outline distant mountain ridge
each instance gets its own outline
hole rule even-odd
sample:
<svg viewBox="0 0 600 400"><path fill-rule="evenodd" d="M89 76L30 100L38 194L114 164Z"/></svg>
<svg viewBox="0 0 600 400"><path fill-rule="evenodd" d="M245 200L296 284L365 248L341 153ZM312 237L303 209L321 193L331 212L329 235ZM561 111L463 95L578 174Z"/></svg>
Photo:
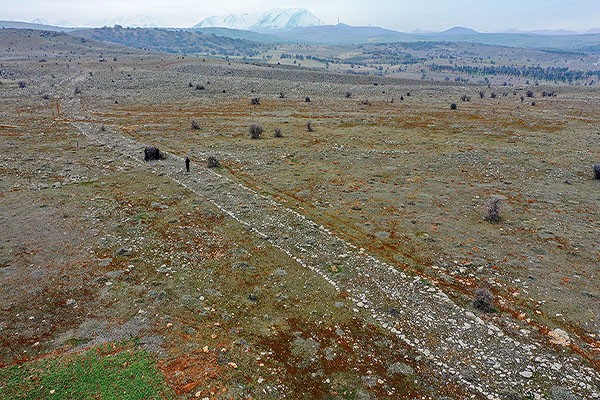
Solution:
<svg viewBox="0 0 600 400"><path fill-rule="evenodd" d="M205 19L193 27L194 29L203 28L224 28L256 31L287 30L306 27L318 26L324 24L321 20L305 8L293 8L287 9L275 8L262 13L253 13L233 14L217 16L213 16Z"/></svg>
<svg viewBox="0 0 600 400"><path fill-rule="evenodd" d="M129 45L138 40L141 47L150 47L168 51L192 52L197 46L189 41L202 40L212 35L224 38L239 39L252 42L256 45L274 43L309 43L335 45L346 45L370 43L421 42L463 42L508 47L590 54L600 54L600 34L594 33L566 35L535 34L530 32L492 33L481 33L468 28L455 27L442 32L421 32L405 33L373 26L359 27L342 24L334 25L322 25L284 29L273 29L272 26L292 26L298 22L290 17L285 24L280 23L285 19L281 13L264 13L264 18L254 17L253 26L260 21L265 30L257 31L227 28L154 28L148 29L138 28L122 32L136 37L130 41L120 35L116 39L103 30L101 37L94 37L99 40L104 37L111 41ZM67 32L80 31L84 28L68 28L12 21L0 21L0 28L27 29ZM178 44L161 33L142 35L143 31L152 31L173 32L171 36L186 43ZM231 47L219 42L211 45L227 49L223 53L231 54ZM246 43L240 47L245 49L239 54L248 55L253 52L245 50L253 47ZM178 36L178 32L187 32L206 34ZM152 46L151 39L159 40L161 45ZM295 13L290 13L286 18ZM95 29L101 31L101 27Z"/></svg>

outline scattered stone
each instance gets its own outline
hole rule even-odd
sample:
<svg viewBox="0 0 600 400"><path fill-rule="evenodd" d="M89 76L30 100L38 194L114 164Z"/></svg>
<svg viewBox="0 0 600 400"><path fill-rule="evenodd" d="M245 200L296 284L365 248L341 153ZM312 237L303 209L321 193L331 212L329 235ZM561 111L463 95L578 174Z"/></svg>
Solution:
<svg viewBox="0 0 600 400"><path fill-rule="evenodd" d="M131 256L132 254L132 250L129 248L120 248L116 253L117 255L122 256Z"/></svg>
<svg viewBox="0 0 600 400"><path fill-rule="evenodd" d="M372 388L376 386L378 382L379 378L375 375L365 375L367 376L362 376L361 379L368 388Z"/></svg>
<svg viewBox="0 0 600 400"><path fill-rule="evenodd" d="M298 337L291 343L291 354L296 357L303 359L304 361L308 361L316 356L320 347L320 343L311 338L305 339Z"/></svg>
<svg viewBox="0 0 600 400"><path fill-rule="evenodd" d="M393 316L397 316L401 315L401 310L391 307L388 311L389 315Z"/></svg>
<svg viewBox="0 0 600 400"><path fill-rule="evenodd" d="M561 387L553 387L550 392L552 400L582 400L582 398L576 395L575 395L565 388Z"/></svg>
<svg viewBox="0 0 600 400"><path fill-rule="evenodd" d="M570 340L569 335L565 331L558 328L556 328L547 334L551 337L550 342L558 345L567 346L570 344Z"/></svg>
<svg viewBox="0 0 600 400"><path fill-rule="evenodd" d="M107 267L111 263L113 259L109 257L108 258L98 259L98 265L101 267Z"/></svg>
<svg viewBox="0 0 600 400"><path fill-rule="evenodd" d="M519 372L520 375L526 378L530 378L534 375L533 374L531 371L527 370Z"/></svg>
<svg viewBox="0 0 600 400"><path fill-rule="evenodd" d="M245 262L236 262L238 263L234 263L232 266L233 269L250 270L254 270L255 268L249 264Z"/></svg>
<svg viewBox="0 0 600 400"><path fill-rule="evenodd" d="M336 351L334 347L328 347L324 349L325 355L325 359L329 361L333 361L335 359L336 355Z"/></svg>
<svg viewBox="0 0 600 400"><path fill-rule="evenodd" d="M397 362L388 366L387 370L387 374L392 376L393 375L399 374L406 375L413 375L414 373L414 369L409 365L401 362Z"/></svg>

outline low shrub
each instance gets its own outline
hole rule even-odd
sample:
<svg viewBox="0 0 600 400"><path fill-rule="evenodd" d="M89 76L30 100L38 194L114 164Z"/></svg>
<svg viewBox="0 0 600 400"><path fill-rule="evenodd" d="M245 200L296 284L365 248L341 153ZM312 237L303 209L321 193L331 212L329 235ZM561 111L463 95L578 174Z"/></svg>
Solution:
<svg viewBox="0 0 600 400"><path fill-rule="evenodd" d="M500 210L501 212L502 200L499 198L491 198L486 204L486 212L484 216L484 219L489 222L496 223L501 221Z"/></svg>
<svg viewBox="0 0 600 400"><path fill-rule="evenodd" d="M210 168L216 168L220 167L220 163L216 157L214 156L208 156L207 159L207 167Z"/></svg>
<svg viewBox="0 0 600 400"><path fill-rule="evenodd" d="M489 289L483 288L477 288L472 303L473 307L481 311L485 312L489 312L493 311L493 307L494 299L493 295Z"/></svg>
<svg viewBox="0 0 600 400"><path fill-rule="evenodd" d="M250 134L251 139L259 139L264 131L264 129L261 125L257 124L251 124L249 128Z"/></svg>

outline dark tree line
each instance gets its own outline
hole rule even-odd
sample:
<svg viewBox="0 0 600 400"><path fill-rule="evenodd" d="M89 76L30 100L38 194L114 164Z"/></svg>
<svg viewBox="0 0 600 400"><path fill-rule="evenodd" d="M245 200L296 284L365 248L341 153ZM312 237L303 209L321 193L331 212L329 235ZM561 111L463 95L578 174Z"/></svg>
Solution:
<svg viewBox="0 0 600 400"><path fill-rule="evenodd" d="M600 80L600 70L593 71L571 70L567 67L552 67L516 66L468 66L446 65L433 64L428 67L433 72L450 72L474 75L494 75L511 76L532 79L561 82L571 82L579 80L586 80L595 77Z"/></svg>

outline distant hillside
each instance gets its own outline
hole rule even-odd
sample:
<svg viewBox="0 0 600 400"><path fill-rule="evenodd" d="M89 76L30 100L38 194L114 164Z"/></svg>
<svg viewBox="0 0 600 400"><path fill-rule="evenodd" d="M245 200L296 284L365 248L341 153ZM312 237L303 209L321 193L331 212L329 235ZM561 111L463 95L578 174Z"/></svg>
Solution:
<svg viewBox="0 0 600 400"><path fill-rule="evenodd" d="M346 44L436 42L456 42L541 50L595 54L600 54L600 33L578 34L546 35L530 33L480 33L469 28L457 27L439 33L406 33L375 27L356 27L343 24L302 27L285 30L266 30L260 33L248 30L223 28L175 29L151 28L112 28L80 29L59 27L48 25L9 21L0 21L0 28L10 28L68 32L75 32L79 35L98 40L111 42L133 47L141 47L168 52L253 56L261 46L267 46L273 43L312 43L346 45Z"/></svg>
<svg viewBox="0 0 600 400"><path fill-rule="evenodd" d="M206 34L210 34L232 38L237 39L241 39L253 41L267 43L280 41L280 38L274 35L255 32L253 31L237 29L223 28L216 27L214 28L206 28L190 29L186 29L186 31L191 31L200 32ZM172 30L177 30L175 29L169 29Z"/></svg>
<svg viewBox="0 0 600 400"><path fill-rule="evenodd" d="M298 28L285 32L276 34L276 36L282 40L294 42L304 42L330 44L355 44L364 43L387 42L415 41L413 35L408 34L376 27L355 27L343 24L302 28Z"/></svg>
<svg viewBox="0 0 600 400"><path fill-rule="evenodd" d="M442 32L436 33L434 34L441 35L476 35L480 33L472 29L463 27L454 27L449 29Z"/></svg>
<svg viewBox="0 0 600 400"><path fill-rule="evenodd" d="M423 38L447 41L454 42L467 42L498 46L548 50L556 51L577 52L585 52L587 48L600 45L600 34L558 35L543 35L528 33L511 34L503 33L456 33L448 35L449 34L419 35Z"/></svg>
<svg viewBox="0 0 600 400"><path fill-rule="evenodd" d="M72 33L75 35L99 41L116 43L135 48L144 48L157 51L172 53L195 53L225 56L256 56L265 45L247 40L207 34L197 31L170 30L160 29L126 28L114 27L112 28L103 28L80 30Z"/></svg>
<svg viewBox="0 0 600 400"><path fill-rule="evenodd" d="M23 22L17 21L0 21L0 28L5 29L22 29L41 30L48 31L65 32L74 30L77 28L68 28L49 25L32 23Z"/></svg>
<svg viewBox="0 0 600 400"><path fill-rule="evenodd" d="M276 35L282 40L297 42L305 42L331 44L350 44L436 41L445 42L463 42L498 46L572 52L593 52L600 44L600 34L556 35L541 35L529 33L510 34L502 33L482 33L466 28L457 27L440 33L414 34L403 33L376 27L355 27L342 24L332 26L324 26L304 28L299 28Z"/></svg>
<svg viewBox="0 0 600 400"><path fill-rule="evenodd" d="M542 35L530 33L481 33L468 28L456 27L443 32L410 34L376 27L356 27L343 24L297 28L283 32L257 34L246 30L233 30L218 28L210 28L219 30L208 32L230 37L248 39L265 43L280 42L296 43L347 44L414 42L458 42L520 48L556 51L597 53L596 49L600 46L600 34L554 35Z"/></svg>

